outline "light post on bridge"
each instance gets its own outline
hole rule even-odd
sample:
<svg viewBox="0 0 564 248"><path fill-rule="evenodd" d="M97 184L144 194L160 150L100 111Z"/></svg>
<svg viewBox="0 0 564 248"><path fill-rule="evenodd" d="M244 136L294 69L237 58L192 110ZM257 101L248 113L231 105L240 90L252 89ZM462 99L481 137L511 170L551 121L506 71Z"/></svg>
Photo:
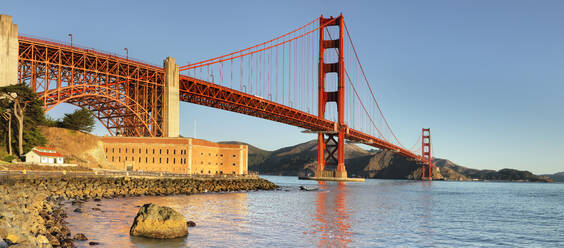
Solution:
<svg viewBox="0 0 564 248"><path fill-rule="evenodd" d="M124 48L124 49L126 52L126 60L128 60L128 48Z"/></svg>
<svg viewBox="0 0 564 248"><path fill-rule="evenodd" d="M73 46L73 36L70 32L68 35L70 38L70 45L72 49Z"/></svg>

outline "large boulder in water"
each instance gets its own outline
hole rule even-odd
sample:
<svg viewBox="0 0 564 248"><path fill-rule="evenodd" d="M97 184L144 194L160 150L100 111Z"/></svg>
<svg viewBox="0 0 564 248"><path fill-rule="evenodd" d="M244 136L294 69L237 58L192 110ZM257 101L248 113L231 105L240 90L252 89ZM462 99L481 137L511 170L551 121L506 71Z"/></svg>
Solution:
<svg viewBox="0 0 564 248"><path fill-rule="evenodd" d="M188 229L185 217L170 207L156 205L151 203L143 205L139 210L130 229L130 235L151 238L166 239L182 237L188 235Z"/></svg>

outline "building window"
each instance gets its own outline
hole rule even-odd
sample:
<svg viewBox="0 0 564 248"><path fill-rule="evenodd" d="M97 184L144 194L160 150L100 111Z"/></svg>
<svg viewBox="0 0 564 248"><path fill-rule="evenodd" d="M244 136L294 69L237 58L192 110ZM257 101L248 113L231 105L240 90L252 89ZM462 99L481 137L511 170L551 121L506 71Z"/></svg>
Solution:
<svg viewBox="0 0 564 248"><path fill-rule="evenodd" d="M204 155L203 151L202 153L201 151L201 155Z"/></svg>
<svg viewBox="0 0 564 248"><path fill-rule="evenodd" d="M212 171L208 170L208 174L211 174L211 172Z"/></svg>
<svg viewBox="0 0 564 248"><path fill-rule="evenodd" d="M223 165L223 161L222 163L219 164L222 165Z"/></svg>
<svg viewBox="0 0 564 248"><path fill-rule="evenodd" d="M141 148L139 148L138 153L141 154Z"/></svg>
<svg viewBox="0 0 564 248"><path fill-rule="evenodd" d="M168 165L169 161L169 158L166 158L166 162Z"/></svg>
<svg viewBox="0 0 564 248"><path fill-rule="evenodd" d="M124 157L125 161L127 161L127 157L126 156Z"/></svg>
<svg viewBox="0 0 564 248"><path fill-rule="evenodd" d="M220 154L220 157L223 157L223 154Z"/></svg>
<svg viewBox="0 0 564 248"><path fill-rule="evenodd" d="M153 156L152 161L153 165L155 162L155 158Z"/></svg>
<svg viewBox="0 0 564 248"><path fill-rule="evenodd" d="M203 170L202 169L200 173L203 174Z"/></svg>
<svg viewBox="0 0 564 248"><path fill-rule="evenodd" d="M203 161L201 161L201 164L203 164Z"/></svg>
<svg viewBox="0 0 564 248"><path fill-rule="evenodd" d="M141 163L141 157L139 157L138 162Z"/></svg>
<svg viewBox="0 0 564 248"><path fill-rule="evenodd" d="M235 153L233 156L234 157L236 157Z"/></svg>
<svg viewBox="0 0 564 248"><path fill-rule="evenodd" d="M118 148L118 153L121 153L121 148Z"/></svg>
<svg viewBox="0 0 564 248"><path fill-rule="evenodd" d="M112 162L114 162L114 156L112 156Z"/></svg>
<svg viewBox="0 0 564 248"><path fill-rule="evenodd" d="M129 152L128 151L128 148L125 148L125 153Z"/></svg>
<svg viewBox="0 0 564 248"><path fill-rule="evenodd" d="M211 157L211 153L209 153L210 158Z"/></svg>
<svg viewBox="0 0 564 248"><path fill-rule="evenodd" d="M169 149L167 149L166 152L166 154L169 154Z"/></svg>
<svg viewBox="0 0 564 248"><path fill-rule="evenodd" d="M145 163L148 163L148 158L146 156Z"/></svg>
<svg viewBox="0 0 564 248"><path fill-rule="evenodd" d="M146 154L148 154L148 148L146 148Z"/></svg>
<svg viewBox="0 0 564 248"><path fill-rule="evenodd" d="M114 151L115 148L112 148L112 153L115 153L115 149Z"/></svg>
<svg viewBox="0 0 564 248"><path fill-rule="evenodd" d="M177 163L175 162L175 158L173 158L173 164Z"/></svg>
<svg viewBox="0 0 564 248"><path fill-rule="evenodd" d="M162 158L159 158L159 164L162 163Z"/></svg>
<svg viewBox="0 0 564 248"><path fill-rule="evenodd" d="M105 148L105 152L108 153L108 148Z"/></svg>
<svg viewBox="0 0 564 248"><path fill-rule="evenodd" d="M133 147L132 149L132 154L136 153L135 152L135 149Z"/></svg>
<svg viewBox="0 0 564 248"><path fill-rule="evenodd" d="M159 154L162 154L162 149L159 149Z"/></svg>
<svg viewBox="0 0 564 248"><path fill-rule="evenodd" d="M152 149L152 153L155 154L155 149Z"/></svg>
<svg viewBox="0 0 564 248"><path fill-rule="evenodd" d="M176 153L176 149L174 149L173 152L174 156Z"/></svg>
<svg viewBox="0 0 564 248"><path fill-rule="evenodd" d="M118 162L121 162L121 157L118 157Z"/></svg>
<svg viewBox="0 0 564 248"><path fill-rule="evenodd" d="M233 166L236 166L236 163L233 163Z"/></svg>

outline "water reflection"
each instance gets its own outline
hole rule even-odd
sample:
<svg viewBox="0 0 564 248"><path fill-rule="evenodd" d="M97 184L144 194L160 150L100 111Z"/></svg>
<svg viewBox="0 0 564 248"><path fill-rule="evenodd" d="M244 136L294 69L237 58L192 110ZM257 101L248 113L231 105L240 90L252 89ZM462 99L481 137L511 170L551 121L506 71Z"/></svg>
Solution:
<svg viewBox="0 0 564 248"><path fill-rule="evenodd" d="M72 211L77 207L69 204L65 206L69 215L68 222L73 233L83 232L91 241L100 242L102 247L170 247L209 246L207 240L214 241L212 245L216 245L222 241L240 243L245 242L245 235L236 235L249 232L248 209L247 193L229 193L227 194L203 194L186 196L142 197L108 199L101 202L92 201L81 204L84 213L76 213ZM187 219L196 222L197 226L189 229L189 237L167 240L156 240L129 236L129 229L140 206L147 203L153 203L163 206L168 206L182 213ZM87 242L74 242L80 247L88 247ZM96 211L91 208L99 208L103 211Z"/></svg>
<svg viewBox="0 0 564 248"><path fill-rule="evenodd" d="M70 229L73 234L83 232L92 241L100 242L99 247L330 247L477 247L481 246L564 247L563 225L564 217L564 184L424 182L387 180L368 180L364 183L337 184L333 183L319 184L320 191L299 191L299 185L313 186L314 181L300 181L292 177L269 177L284 188L278 191L262 191L243 193L189 195L185 196L124 198L105 199L101 202L88 202L83 204L84 213L73 213L75 206L68 206ZM153 202L175 208L189 219L196 222L198 226L191 228L187 239L169 240L157 240L129 238L129 227L140 205ZM88 243L76 241L80 247L89 247ZM98 207L103 211L92 211L92 207Z"/></svg>
<svg viewBox="0 0 564 248"><path fill-rule="evenodd" d="M432 181L422 181L422 185L420 194L418 194L418 200L421 204L420 218L419 223L421 223L415 227L417 227L416 232L418 234L419 244L427 246L433 246L432 238L434 232L432 226L432 210L433 208Z"/></svg>
<svg viewBox="0 0 564 248"><path fill-rule="evenodd" d="M316 207L316 213L314 216L314 220L312 223L313 234L319 237L317 244L318 247L347 247L352 240L352 236L350 220L350 210L347 209L346 202L347 188L346 183L342 182L335 184L319 182L319 186L320 190L317 194Z"/></svg>

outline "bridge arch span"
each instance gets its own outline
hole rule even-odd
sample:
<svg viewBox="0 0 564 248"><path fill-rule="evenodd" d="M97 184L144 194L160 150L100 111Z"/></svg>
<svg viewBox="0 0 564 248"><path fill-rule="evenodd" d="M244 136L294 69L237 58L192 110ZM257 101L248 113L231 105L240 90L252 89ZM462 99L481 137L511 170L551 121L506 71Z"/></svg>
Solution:
<svg viewBox="0 0 564 248"><path fill-rule="evenodd" d="M44 92L38 92L39 99L44 102L44 108L46 112L61 104L66 102L75 106L91 110L95 116L113 136L118 134L140 136L153 136L150 130L152 125L155 121L150 113L132 98L123 93L118 89L108 87L94 84L81 84L64 88L54 89Z"/></svg>

